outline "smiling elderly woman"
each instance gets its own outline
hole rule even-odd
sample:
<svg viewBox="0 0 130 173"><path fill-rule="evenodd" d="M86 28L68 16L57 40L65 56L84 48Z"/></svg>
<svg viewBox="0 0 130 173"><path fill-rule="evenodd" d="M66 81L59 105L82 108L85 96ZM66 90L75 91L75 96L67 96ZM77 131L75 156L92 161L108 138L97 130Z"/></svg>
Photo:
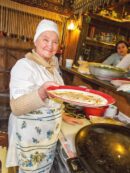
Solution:
<svg viewBox="0 0 130 173"><path fill-rule="evenodd" d="M28 172L31 173L37 173L42 172L49 173L54 160L56 144L58 139L58 135L61 127L62 104L58 103L53 100L48 98L47 91L47 87L54 85L62 85L64 84L62 79L58 72L57 67L58 63L56 57L54 56L58 49L59 35L57 24L52 21L48 20L42 20L37 27L36 32L34 37L34 41L35 49L31 52L26 54L25 57L17 61L17 62L12 69L11 73L10 88L10 103L12 112L10 116L8 134L9 132L9 146L7 158L7 167L19 166L19 172L24 173ZM63 119L70 123L80 122L78 119L78 121L65 115L64 114Z"/></svg>

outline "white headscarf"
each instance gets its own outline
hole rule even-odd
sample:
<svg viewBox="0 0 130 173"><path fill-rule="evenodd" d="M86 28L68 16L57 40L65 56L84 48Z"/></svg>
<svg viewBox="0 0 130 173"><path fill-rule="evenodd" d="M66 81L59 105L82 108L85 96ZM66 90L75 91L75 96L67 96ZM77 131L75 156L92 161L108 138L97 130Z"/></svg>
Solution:
<svg viewBox="0 0 130 173"><path fill-rule="evenodd" d="M36 31L34 37L34 42L35 42L42 32L48 31L52 31L56 32L56 33L58 36L59 38L59 33L57 24L54 22L50 20L44 19L38 24L38 25L36 29Z"/></svg>

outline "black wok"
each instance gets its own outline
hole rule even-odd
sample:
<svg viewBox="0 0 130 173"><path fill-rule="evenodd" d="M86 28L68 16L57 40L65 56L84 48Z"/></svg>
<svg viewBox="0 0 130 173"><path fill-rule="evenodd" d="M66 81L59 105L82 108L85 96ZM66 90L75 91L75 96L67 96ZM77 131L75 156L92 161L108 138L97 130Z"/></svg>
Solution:
<svg viewBox="0 0 130 173"><path fill-rule="evenodd" d="M95 125L90 125L83 128L77 133L75 142L77 154L80 161L83 165L83 166L87 171L89 173L130 173L130 128L124 127L126 126L122 126L107 124L93 124Z"/></svg>

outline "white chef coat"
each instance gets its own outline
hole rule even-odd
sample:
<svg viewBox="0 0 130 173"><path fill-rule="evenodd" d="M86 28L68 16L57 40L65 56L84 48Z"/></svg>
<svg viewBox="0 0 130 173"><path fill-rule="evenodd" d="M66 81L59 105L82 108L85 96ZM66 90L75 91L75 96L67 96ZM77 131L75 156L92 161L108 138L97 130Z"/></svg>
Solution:
<svg viewBox="0 0 130 173"><path fill-rule="evenodd" d="M103 60L103 64L115 66L123 59L123 57L117 53L114 53L108 57L104 62Z"/></svg>
<svg viewBox="0 0 130 173"><path fill-rule="evenodd" d="M124 69L128 70L127 69L129 70L130 66L130 53L125 56L124 57L117 65L117 67Z"/></svg>
<svg viewBox="0 0 130 173"><path fill-rule="evenodd" d="M38 173L42 172L49 173L51 166L53 162L55 150L59 132L60 131L61 121L62 105L50 99L46 99L44 106L40 108L25 115L15 116L12 112L9 119L9 126L8 130L9 138L9 146L7 158L7 167L20 166L20 169L25 173L27 172L32 173ZM17 62L11 71L10 90L10 97L15 99L23 95L39 88L43 84L48 81L54 81L60 85L64 85L63 81L57 69L58 68L54 68L54 74L51 74L46 68L27 58L23 58L17 61Z"/></svg>

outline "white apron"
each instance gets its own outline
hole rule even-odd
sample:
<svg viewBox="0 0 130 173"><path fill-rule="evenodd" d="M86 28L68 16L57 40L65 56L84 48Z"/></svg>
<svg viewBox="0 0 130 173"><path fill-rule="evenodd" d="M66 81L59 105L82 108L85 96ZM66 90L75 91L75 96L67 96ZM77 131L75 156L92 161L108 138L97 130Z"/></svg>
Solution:
<svg viewBox="0 0 130 173"><path fill-rule="evenodd" d="M22 172L27 173L25 172L34 173L49 173L54 159L56 144L58 136L60 129L61 123L62 105L53 101L54 100L47 99L43 107L29 113L25 115L17 116L11 114L9 121L9 127L8 131L9 135L9 146L7 160L7 167L16 166L18 165L22 171ZM63 86L63 81L58 72L56 68L53 75L44 67L37 64L33 61L26 58L22 58L24 59L19 60L13 68L11 72L10 93L10 97L16 98L38 88L46 81L54 81Z"/></svg>

